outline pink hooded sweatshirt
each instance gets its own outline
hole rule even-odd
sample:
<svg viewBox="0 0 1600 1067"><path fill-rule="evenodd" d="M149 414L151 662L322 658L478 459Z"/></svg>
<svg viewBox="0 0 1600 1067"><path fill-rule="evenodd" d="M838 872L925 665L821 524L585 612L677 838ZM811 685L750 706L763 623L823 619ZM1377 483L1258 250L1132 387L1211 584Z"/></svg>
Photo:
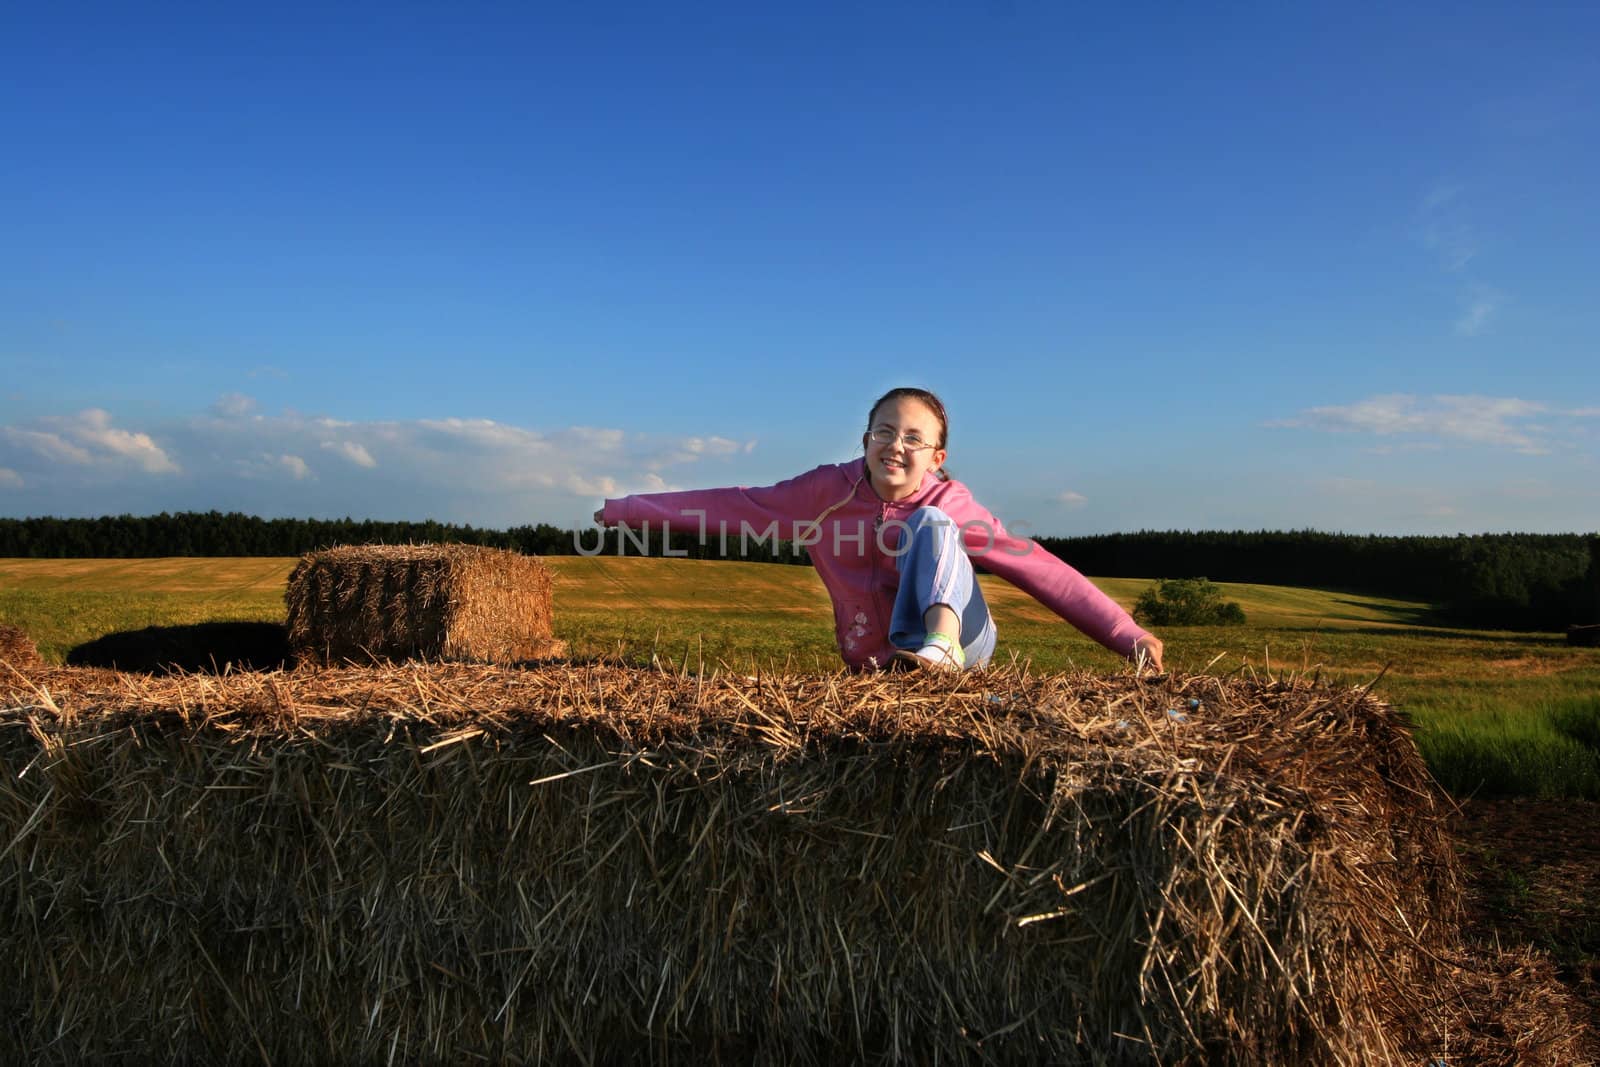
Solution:
<svg viewBox="0 0 1600 1067"><path fill-rule="evenodd" d="M926 477L916 493L901 501L883 501L871 487L863 458L846 463L825 465L772 486L728 488L637 495L605 501L603 519L606 526L626 526L637 537L655 537L672 532L698 534L704 543L769 543L779 539L804 544L833 603L836 638L844 661L856 670L888 664L895 650L887 637L899 578L895 557L908 514L927 505L941 509L960 527L967 553L978 568L1013 583L1110 651L1131 657L1136 641L1147 635L1124 610L1076 570L1032 541L1009 534L959 481Z"/></svg>

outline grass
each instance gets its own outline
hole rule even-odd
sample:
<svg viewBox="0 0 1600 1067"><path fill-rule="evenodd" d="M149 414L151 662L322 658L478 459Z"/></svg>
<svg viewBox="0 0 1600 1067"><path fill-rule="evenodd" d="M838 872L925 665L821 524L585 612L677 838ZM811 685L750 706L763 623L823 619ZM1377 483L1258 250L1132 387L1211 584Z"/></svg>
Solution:
<svg viewBox="0 0 1600 1067"><path fill-rule="evenodd" d="M107 560L97 559L49 560L0 559L0 620L20 627L31 637L46 660L61 663L71 649L108 634L158 627L182 626L223 620L284 621L283 591L295 560L278 558L182 559Z"/></svg>
<svg viewBox="0 0 1600 1067"><path fill-rule="evenodd" d="M1441 782L1457 795L1600 796L1600 650L1570 647L1557 635L1447 629L1426 625L1428 604L1327 591L1222 583L1226 597L1239 602L1250 621L1244 626L1173 628L1162 632L1171 669L1308 674L1343 684L1377 684L1377 693L1411 713L1418 726L1418 746ZM745 563L605 557L548 559L556 575L556 634L569 642L573 655L698 666L826 671L839 668L826 593L810 568ZM0 560L0 619L26 630L49 661L62 662L70 650L110 633L220 621L282 622L285 581L295 561L281 558L185 559L139 560ZM1122 663L1015 588L989 577L981 579L1001 633L999 656L1025 658L1039 669L1117 670ZM1108 578L1096 583L1127 608L1151 582Z"/></svg>

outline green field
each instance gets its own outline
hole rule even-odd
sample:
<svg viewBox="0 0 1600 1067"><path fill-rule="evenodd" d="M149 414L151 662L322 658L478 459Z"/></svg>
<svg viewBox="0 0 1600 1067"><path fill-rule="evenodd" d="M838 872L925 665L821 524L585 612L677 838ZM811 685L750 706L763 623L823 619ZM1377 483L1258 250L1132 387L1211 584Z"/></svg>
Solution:
<svg viewBox="0 0 1600 1067"><path fill-rule="evenodd" d="M1344 684L1372 684L1380 696L1412 713L1419 726L1418 744L1442 783L1457 793L1600 797L1600 650L1569 647L1561 636L1439 628L1424 624L1425 604L1317 590L1234 584L1223 588L1247 612L1248 626L1175 628L1162 631L1170 669L1309 675ZM555 628L577 658L607 657L642 663L652 658L695 670L717 666L814 671L839 669L826 595L811 569L767 564L605 557L548 559L557 576ZM222 621L282 622L284 586L294 559L182 559L0 560L0 620L23 628L51 661L62 662L73 648L112 633ZM1124 665L1005 582L983 578L1001 635L998 658L1020 657L1039 669L1121 670ZM1105 579L1098 584L1126 607L1151 583L1137 579Z"/></svg>

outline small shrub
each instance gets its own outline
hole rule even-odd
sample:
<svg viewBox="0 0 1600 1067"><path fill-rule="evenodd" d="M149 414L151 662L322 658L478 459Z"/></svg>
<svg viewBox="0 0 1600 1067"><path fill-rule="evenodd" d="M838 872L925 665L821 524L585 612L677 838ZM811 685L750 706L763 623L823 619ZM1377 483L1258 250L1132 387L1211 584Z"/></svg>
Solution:
<svg viewBox="0 0 1600 1067"><path fill-rule="evenodd" d="M1146 590L1136 601L1133 613L1136 620L1142 624L1156 626L1216 625L1237 625L1246 622L1245 614L1237 602L1223 600L1221 587L1203 577L1186 579L1161 579L1156 586Z"/></svg>

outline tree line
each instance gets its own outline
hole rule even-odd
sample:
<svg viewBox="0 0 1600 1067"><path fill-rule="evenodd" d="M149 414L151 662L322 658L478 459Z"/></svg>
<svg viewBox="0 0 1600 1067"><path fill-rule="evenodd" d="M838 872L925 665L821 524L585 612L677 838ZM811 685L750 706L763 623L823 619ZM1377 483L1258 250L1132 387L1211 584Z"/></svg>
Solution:
<svg viewBox="0 0 1600 1067"><path fill-rule="evenodd" d="M514 550L529 555L662 555L664 547L690 558L719 558L717 539L702 547L692 536L673 535L670 546L663 546L658 538L625 538L619 530L571 530L544 523L496 529L429 521L333 520L287 518L266 519L241 513L211 511L73 518L0 518L0 558L109 558L295 556L341 545L455 543ZM788 543L750 541L746 555L733 557L765 562L809 563L803 549L797 554Z"/></svg>
<svg viewBox="0 0 1600 1067"><path fill-rule="evenodd" d="M1088 574L1103 577L1187 578L1320 588L1427 601L1440 621L1502 629L1562 629L1571 624L1600 621L1600 535L1496 534L1441 536L1348 535L1307 531L1152 531L1066 538L1038 537L1041 546ZM573 530L542 523L501 530L429 521L274 519L212 511L74 518L0 519L0 557L35 557L295 556L342 544L466 543L539 555L672 555L698 559L730 558L803 565L809 563L805 549L786 542L730 539L725 553L717 538L677 532L670 539L629 537L621 531Z"/></svg>
<svg viewBox="0 0 1600 1067"><path fill-rule="evenodd" d="M1571 624L1600 620L1600 535L1511 533L1444 536L1349 535L1304 531L1151 531L1072 538L1039 538L1041 545L1090 575L1131 577L1207 577L1211 580L1319 588L1425 601L1434 606L1438 620L1499 629L1562 629Z"/></svg>

